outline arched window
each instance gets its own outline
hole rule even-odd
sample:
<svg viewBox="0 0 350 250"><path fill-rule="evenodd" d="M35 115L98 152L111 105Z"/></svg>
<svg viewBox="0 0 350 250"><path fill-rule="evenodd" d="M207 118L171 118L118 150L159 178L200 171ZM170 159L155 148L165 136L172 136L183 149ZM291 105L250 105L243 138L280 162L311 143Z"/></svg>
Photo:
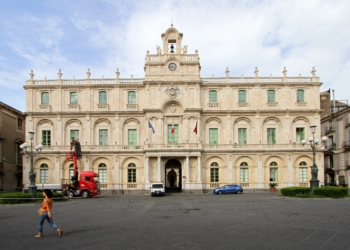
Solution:
<svg viewBox="0 0 350 250"><path fill-rule="evenodd" d="M99 94L99 104L107 104L107 95L106 91L100 91Z"/></svg>
<svg viewBox="0 0 350 250"><path fill-rule="evenodd" d="M70 92L70 104L78 104L78 93L76 92Z"/></svg>
<svg viewBox="0 0 350 250"><path fill-rule="evenodd" d="M246 162L242 162L240 165L241 169L240 167L240 182L242 183L249 182L249 172L248 163Z"/></svg>
<svg viewBox="0 0 350 250"><path fill-rule="evenodd" d="M211 167L210 170L210 182L219 182L219 167L218 169L219 164L216 162L212 162L210 166Z"/></svg>
<svg viewBox="0 0 350 250"><path fill-rule="evenodd" d="M271 162L270 165L270 182L277 182L278 180L278 164L275 162Z"/></svg>
<svg viewBox="0 0 350 250"><path fill-rule="evenodd" d="M128 166L128 183L136 183L136 165L134 163L130 163Z"/></svg>
<svg viewBox="0 0 350 250"><path fill-rule="evenodd" d="M42 92L41 95L41 104L45 105L49 104L49 93L47 92Z"/></svg>
<svg viewBox="0 0 350 250"><path fill-rule="evenodd" d="M304 91L303 89L298 89L297 92L297 102L305 102L305 98Z"/></svg>
<svg viewBox="0 0 350 250"><path fill-rule="evenodd" d="M100 163L98 166L99 181L102 183L107 183L107 165L104 163Z"/></svg>
<svg viewBox="0 0 350 250"><path fill-rule="evenodd" d="M48 165L46 164L41 164L40 167L40 183L49 183L49 174Z"/></svg>
<svg viewBox="0 0 350 250"><path fill-rule="evenodd" d="M307 163L305 161L301 161L303 162L300 162L299 167L299 182L305 182L309 181L306 179L308 178L307 175Z"/></svg>

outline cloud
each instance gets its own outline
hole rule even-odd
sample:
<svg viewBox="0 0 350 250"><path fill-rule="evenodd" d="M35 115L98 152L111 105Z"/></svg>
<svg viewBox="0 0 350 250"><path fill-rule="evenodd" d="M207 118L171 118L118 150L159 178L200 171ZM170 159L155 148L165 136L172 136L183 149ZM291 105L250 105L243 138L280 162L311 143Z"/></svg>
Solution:
<svg viewBox="0 0 350 250"><path fill-rule="evenodd" d="M311 70L314 65L323 84L321 90L336 88L339 99L349 99L346 83L350 59L350 30L346 28L350 20L348 13L350 1L311 0L307 1L290 0L282 1L230 1L226 0L208 1L144 1L68 1L62 0L59 5L47 1L42 7L44 14L35 11L36 7L30 11L24 10L20 17L0 21L0 26L5 28L0 38L4 42L0 44L0 86L13 87L8 82L14 82L18 86L23 85L28 78L29 70L33 69L38 80L46 77L55 79L60 67L64 78L86 78L86 68L90 68L93 78L115 78L115 72L118 67L122 77L144 77L143 67L147 49L155 55L157 45L162 45L161 34L169 28L172 20L175 28L184 34L182 45L188 45L188 53L194 53L198 49L202 68L201 77L225 76L226 66L230 71L230 76L253 76L255 67L259 67L259 76L282 76L283 66L287 68L289 76L311 76Z"/></svg>

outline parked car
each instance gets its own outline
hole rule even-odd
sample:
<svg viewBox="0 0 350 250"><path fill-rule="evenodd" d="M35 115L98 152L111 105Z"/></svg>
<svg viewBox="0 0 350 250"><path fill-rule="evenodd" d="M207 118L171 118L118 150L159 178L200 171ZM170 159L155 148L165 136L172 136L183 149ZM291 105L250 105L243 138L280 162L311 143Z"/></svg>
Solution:
<svg viewBox="0 0 350 250"><path fill-rule="evenodd" d="M218 188L216 188L213 190L213 194L228 194L230 193L239 194L243 193L243 190L241 186L237 184L229 184Z"/></svg>
<svg viewBox="0 0 350 250"><path fill-rule="evenodd" d="M150 188L151 190L151 196L155 196L159 195L161 196L165 196L165 188L163 184L164 183L152 183Z"/></svg>

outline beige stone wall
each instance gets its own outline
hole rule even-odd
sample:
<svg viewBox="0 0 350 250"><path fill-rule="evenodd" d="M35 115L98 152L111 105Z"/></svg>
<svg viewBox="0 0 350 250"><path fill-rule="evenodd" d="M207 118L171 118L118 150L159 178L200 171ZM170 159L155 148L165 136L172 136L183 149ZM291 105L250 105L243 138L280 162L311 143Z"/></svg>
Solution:
<svg viewBox="0 0 350 250"><path fill-rule="evenodd" d="M162 34L163 46L159 46L158 54L145 54L145 78L120 78L118 70L115 78L103 79L92 79L88 73L86 79L28 80L25 86L27 97L27 128L35 128L35 140L41 142L41 130L51 130L51 145L45 148L37 158L35 169L39 170L41 162L48 161L50 167L50 181L58 181L62 178L67 178L70 163L65 160L64 153L69 151L70 137L70 130L79 130L79 140L82 146L83 158L80 162L80 169L98 171L98 165L104 162L107 166L107 189L113 190L148 189L150 181L167 181L166 176L170 170L165 168L168 160L175 159L181 164L181 171L177 169L177 177L184 191L210 189L217 185L229 183L240 183L240 164L247 161L249 172L249 183L244 184L246 188L267 188L269 181L269 164L273 161L278 163L278 180L280 187L298 185L298 159L304 159L309 165L312 158L311 150L306 149L296 142L296 128L304 127L306 139L311 134L310 125L320 125L320 109L319 88L321 84L313 69L311 77L288 77L285 69L280 77L259 77L257 68L253 77L231 77L227 68L226 77L201 77L198 51L192 54L187 54L187 47L182 47L182 34L172 27ZM178 125L178 145L168 144L168 128L173 123ZM128 185L127 176L129 163L136 164L137 178L136 187ZM219 183L210 183L210 164L215 161L219 163ZM218 128L218 145L209 145L209 128ZM276 145L267 145L267 128L276 128ZM247 128L246 145L238 145L238 128ZM128 145L128 129L135 129L137 133L136 145ZM99 129L108 130L108 145L100 145ZM238 103L238 90L245 90L247 103ZM99 104L99 91L107 91L107 104ZM209 93L212 89L217 91L217 103L209 103ZM268 103L268 90L275 90L277 100L273 103ZM50 102L44 105L40 102L43 91L49 93ZM128 103L128 94L131 90L136 93L136 104ZM300 89L304 90L305 102L297 102L297 91ZM78 93L78 104L70 104L70 92ZM174 54L167 51L172 42L176 48ZM157 133L153 134L148 125L149 120ZM198 120L198 134L193 132ZM319 180L323 180L323 171L320 171ZM320 136L320 131L316 131L316 136Z"/></svg>

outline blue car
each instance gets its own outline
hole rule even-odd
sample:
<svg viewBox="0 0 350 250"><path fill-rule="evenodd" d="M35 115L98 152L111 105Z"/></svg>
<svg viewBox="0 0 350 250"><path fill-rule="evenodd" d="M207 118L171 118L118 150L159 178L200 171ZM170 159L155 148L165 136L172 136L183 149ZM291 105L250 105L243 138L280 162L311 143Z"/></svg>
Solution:
<svg viewBox="0 0 350 250"><path fill-rule="evenodd" d="M218 195L225 194L233 193L235 194L239 194L243 193L243 190L241 186L236 184L229 184L222 187L217 188L213 190L213 194L220 194Z"/></svg>

